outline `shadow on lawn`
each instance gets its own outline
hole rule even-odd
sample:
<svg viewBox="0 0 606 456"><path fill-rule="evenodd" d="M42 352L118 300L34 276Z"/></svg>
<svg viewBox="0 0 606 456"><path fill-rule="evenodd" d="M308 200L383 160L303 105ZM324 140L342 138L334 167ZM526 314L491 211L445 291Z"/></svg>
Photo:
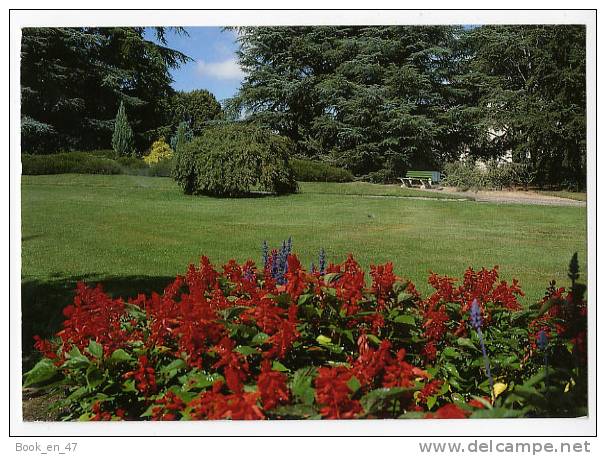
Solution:
<svg viewBox="0 0 606 456"><path fill-rule="evenodd" d="M73 302L77 281L83 281L91 286L101 283L105 291L112 296L127 298L134 297L141 293L161 292L175 278L167 276L154 277L150 276L110 276L84 275L80 276L55 278L47 280L36 280L22 281L21 289L22 295L22 367L23 373L31 368L40 357L33 347L34 342L33 336L38 335L44 338L50 337L60 330L64 318L62 312L63 308Z"/></svg>

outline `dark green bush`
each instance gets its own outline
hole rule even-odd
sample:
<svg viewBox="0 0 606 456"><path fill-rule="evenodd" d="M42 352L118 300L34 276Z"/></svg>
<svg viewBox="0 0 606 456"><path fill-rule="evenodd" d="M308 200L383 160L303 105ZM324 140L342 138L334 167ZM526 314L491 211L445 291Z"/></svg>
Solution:
<svg viewBox="0 0 606 456"><path fill-rule="evenodd" d="M397 181L397 174L391 169L382 169L377 171L371 172L361 177L361 181L362 180L377 184L385 184L392 183Z"/></svg>
<svg viewBox="0 0 606 456"><path fill-rule="evenodd" d="M526 187L532 182L534 175L529 166L521 163L504 163L494 160L490 160L486 162L484 167L478 167L474 161L470 160L464 160L456 162L447 163L444 168L444 177L441 184L449 186L456 187L463 190L472 189L487 189L498 190L520 186Z"/></svg>
<svg viewBox="0 0 606 456"><path fill-rule="evenodd" d="M173 176L187 194L205 194L215 196L243 196L255 191L262 191L280 194L297 192L297 185L294 173L288 161L289 144L287 140L266 130L246 124L235 123L218 125L205 129L200 136L185 144L175 155L175 165Z"/></svg>
<svg viewBox="0 0 606 456"><path fill-rule="evenodd" d="M151 177L171 177L173 173L175 162L173 158L168 160L162 160L156 163L150 164L147 170L147 175Z"/></svg>
<svg viewBox="0 0 606 456"><path fill-rule="evenodd" d="M349 171L342 168L336 167L323 162L303 159L291 159L290 163L293 169L295 176L298 181L309 182L350 182L354 180L353 174Z"/></svg>
<svg viewBox="0 0 606 456"><path fill-rule="evenodd" d="M45 155L38 155L22 154L22 174L27 175L60 174L68 173L89 174L123 174L156 177L171 177L174 166L174 160L166 160L149 166L140 158L129 156L124 156L113 159L109 158L116 155L113 150L97 150L99 151L75 152L67 152Z"/></svg>
<svg viewBox="0 0 606 456"><path fill-rule="evenodd" d="M147 176L149 175L149 167L141 158L129 156L124 156L122 157L118 157L115 161L120 165L122 174L130 175Z"/></svg>
<svg viewBox="0 0 606 456"><path fill-rule="evenodd" d="M140 158L129 156L125 156L123 157L118 157L115 161L120 164L123 168L142 169L147 169L148 167L146 163Z"/></svg>
<svg viewBox="0 0 606 456"><path fill-rule="evenodd" d="M59 135L53 126L47 123L41 122L25 115L21 117L21 147L23 152L31 154L43 154L57 150L59 141Z"/></svg>
<svg viewBox="0 0 606 456"><path fill-rule="evenodd" d="M476 187L477 188L480 181L479 176L479 171L476 167L475 162L468 160L454 162L445 164L443 172L443 177L441 183L444 185L459 188L457 189L465 190Z"/></svg>
<svg viewBox="0 0 606 456"><path fill-rule="evenodd" d="M107 158L118 161L119 156L114 150L110 149L94 149L96 150L91 150L81 151L88 154L93 155L97 157Z"/></svg>
<svg viewBox="0 0 606 456"><path fill-rule="evenodd" d="M22 164L22 174L27 175L59 174L68 173L95 174L121 174L121 167L116 161L106 158L93 155L83 152L65 152L63 153L44 155L34 155L22 154L21 158Z"/></svg>

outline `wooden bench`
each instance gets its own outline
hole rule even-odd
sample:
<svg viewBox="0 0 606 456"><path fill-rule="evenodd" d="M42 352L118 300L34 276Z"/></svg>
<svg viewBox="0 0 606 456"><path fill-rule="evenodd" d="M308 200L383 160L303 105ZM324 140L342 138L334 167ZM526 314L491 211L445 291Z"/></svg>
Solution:
<svg viewBox="0 0 606 456"><path fill-rule="evenodd" d="M421 188L431 188L432 184L439 183L441 177L439 172L435 171L408 171L405 177L398 178L402 183L401 188L413 187L415 183L419 183Z"/></svg>

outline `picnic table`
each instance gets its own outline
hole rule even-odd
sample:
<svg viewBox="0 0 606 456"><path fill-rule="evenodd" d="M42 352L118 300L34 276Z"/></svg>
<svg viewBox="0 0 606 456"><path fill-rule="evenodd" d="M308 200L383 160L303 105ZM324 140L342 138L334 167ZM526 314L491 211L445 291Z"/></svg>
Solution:
<svg viewBox="0 0 606 456"><path fill-rule="evenodd" d="M398 178L402 183L401 187L404 188L413 187L415 183L419 183L421 188L431 188L433 184L440 182L440 172L436 171L408 171L405 177L400 177Z"/></svg>

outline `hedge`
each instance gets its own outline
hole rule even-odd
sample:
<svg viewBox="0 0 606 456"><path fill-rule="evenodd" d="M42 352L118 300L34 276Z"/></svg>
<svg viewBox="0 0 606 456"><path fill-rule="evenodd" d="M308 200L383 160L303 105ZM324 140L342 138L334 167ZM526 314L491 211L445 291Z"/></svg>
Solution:
<svg viewBox="0 0 606 456"><path fill-rule="evenodd" d="M350 182L354 180L353 174L349 171L323 162L304 159L291 159L290 162L297 180L304 182Z"/></svg>
<svg viewBox="0 0 606 456"><path fill-rule="evenodd" d="M21 157L23 175L33 175L56 174L70 173L93 174L121 174L122 170L120 165L114 160L83 152L65 152L61 153L48 155L33 155L23 154Z"/></svg>

